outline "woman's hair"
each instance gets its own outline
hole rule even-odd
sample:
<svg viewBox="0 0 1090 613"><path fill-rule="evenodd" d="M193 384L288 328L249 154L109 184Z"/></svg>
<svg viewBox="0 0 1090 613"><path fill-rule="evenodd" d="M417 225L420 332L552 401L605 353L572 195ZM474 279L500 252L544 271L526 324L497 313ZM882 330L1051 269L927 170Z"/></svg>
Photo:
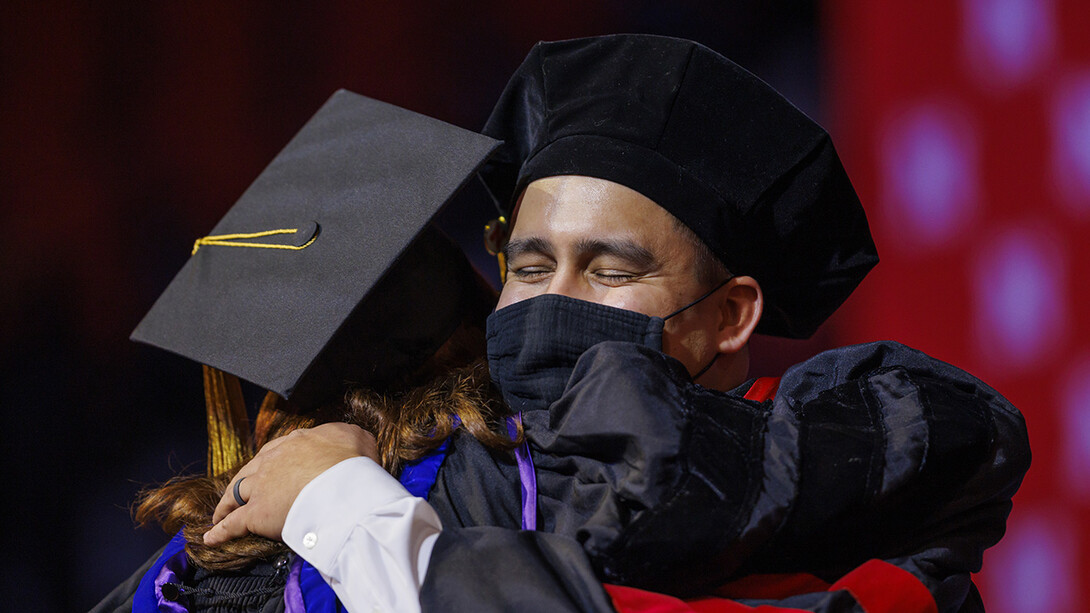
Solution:
<svg viewBox="0 0 1090 613"><path fill-rule="evenodd" d="M467 332L463 327L413 378L427 383L382 393L366 389L349 389L342 404L304 412L270 392L255 424L255 444L258 448L266 442L295 430L333 421L353 422L376 436L379 464L396 477L405 463L425 456L437 448L458 426L489 448L512 449L521 440L521 427L515 441L507 435L505 421L509 411L490 386L487 369L476 341L482 340L478 330ZM211 570L238 570L255 561L268 559L288 550L283 543L252 534L212 548L203 544L203 535L209 528L214 510L240 465L216 476L181 476L141 493L134 504L134 516L139 524L157 523L168 533L182 532L187 541L186 552L197 566ZM477 359L466 365L471 355Z"/></svg>

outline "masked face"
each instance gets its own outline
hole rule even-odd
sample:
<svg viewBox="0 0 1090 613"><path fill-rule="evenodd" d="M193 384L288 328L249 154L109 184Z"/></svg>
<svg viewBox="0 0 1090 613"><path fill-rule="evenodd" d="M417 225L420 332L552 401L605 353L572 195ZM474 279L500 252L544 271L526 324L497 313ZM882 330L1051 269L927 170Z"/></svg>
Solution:
<svg viewBox="0 0 1090 613"><path fill-rule="evenodd" d="M578 357L597 342L612 340L641 343L679 359L692 375L698 375L716 359L722 315L715 299L704 299L710 287L698 275L698 250L666 211L644 196L619 184L587 177L567 176L538 180L528 187L521 200L507 250L508 277L496 311L488 322L488 344L491 373L513 409L524 410L539 402L558 398Z"/></svg>
<svg viewBox="0 0 1090 613"><path fill-rule="evenodd" d="M707 291L709 285L699 276L699 255L691 240L679 230L673 217L651 200L629 188L604 180L579 176L559 176L535 181L526 189L518 207L510 240L506 249L508 272L497 310L540 295L555 294L661 318L685 306ZM716 344L721 320L715 300L706 300L670 319L663 331L662 350L682 362L691 374L698 372L718 351Z"/></svg>
<svg viewBox="0 0 1090 613"><path fill-rule="evenodd" d="M501 311L494 312L487 320L487 349L491 377L500 389L509 407L520 412L545 407L560 397L580 356L596 344L607 341L618 341L638 344L661 351L664 323L697 305L725 283L725 281L701 297L664 318L651 316L554 294L547 294L521 301ZM713 364L717 354L693 378L697 378Z"/></svg>
<svg viewBox="0 0 1090 613"><path fill-rule="evenodd" d="M527 411L546 407L561 396L579 357L593 345L610 340L635 343L661 350L663 319L554 294L547 294L522 301L492 314L487 321L487 351L491 378L501 391L508 406L514 411Z"/></svg>

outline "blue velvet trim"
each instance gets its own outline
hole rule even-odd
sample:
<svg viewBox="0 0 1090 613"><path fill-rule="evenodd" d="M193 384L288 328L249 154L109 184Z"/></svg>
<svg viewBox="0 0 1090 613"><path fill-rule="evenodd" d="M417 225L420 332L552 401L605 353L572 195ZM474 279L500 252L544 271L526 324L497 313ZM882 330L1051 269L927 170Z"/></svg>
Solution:
<svg viewBox="0 0 1090 613"><path fill-rule="evenodd" d="M426 499L437 478L438 471L449 450L450 438L448 437L438 448L428 455L406 464L402 471L399 480L404 487L414 496Z"/></svg>
<svg viewBox="0 0 1090 613"><path fill-rule="evenodd" d="M333 590L324 580L316 569L304 560L302 566L299 577L300 587L307 613L345 613L345 609L337 599Z"/></svg>
<svg viewBox="0 0 1090 613"><path fill-rule="evenodd" d="M185 540L180 530L169 542L160 556L156 560L142 578L134 595L132 613L158 613L159 609L158 597L155 592L155 581L164 567L171 559L180 554L184 555Z"/></svg>

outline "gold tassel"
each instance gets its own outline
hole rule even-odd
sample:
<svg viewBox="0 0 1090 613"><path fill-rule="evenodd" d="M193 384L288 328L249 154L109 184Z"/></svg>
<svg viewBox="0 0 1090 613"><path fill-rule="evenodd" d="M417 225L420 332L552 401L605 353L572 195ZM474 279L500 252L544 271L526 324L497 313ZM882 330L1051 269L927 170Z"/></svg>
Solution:
<svg viewBox="0 0 1090 613"><path fill-rule="evenodd" d="M484 242L486 250L492 255L496 256L498 260L500 279L502 284L506 282L506 273L507 271L504 252L505 247L509 238L509 230L506 218L501 216L492 220L485 225L484 232Z"/></svg>
<svg viewBox="0 0 1090 613"><path fill-rule="evenodd" d="M215 476L244 463L253 456L253 441L240 383L237 377L209 366L202 364L206 404L208 434L209 440L207 466L209 476Z"/></svg>

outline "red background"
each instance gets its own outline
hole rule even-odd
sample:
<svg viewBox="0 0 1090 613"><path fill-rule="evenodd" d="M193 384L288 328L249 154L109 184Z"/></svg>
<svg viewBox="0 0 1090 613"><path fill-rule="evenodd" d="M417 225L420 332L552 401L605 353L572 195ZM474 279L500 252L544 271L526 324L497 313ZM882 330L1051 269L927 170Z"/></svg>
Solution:
<svg viewBox="0 0 1090 613"><path fill-rule="evenodd" d="M893 338L951 362L983 378L1020 408L1027 420L1034 460L1014 507L1004 541L985 555L985 571L978 580L989 611L1076 611L1090 594L1090 395L1090 292L1085 290L1090 254L1085 237L1090 225L1090 79L1090 6L1082 2L1006 0L904 3L845 0L828 7L823 35L827 52L823 88L831 113L828 125L867 210L882 262L837 317L838 343ZM957 171L944 179L941 169L917 173L911 179L949 186L962 195L935 210L943 194L921 189L930 200L914 206L891 176L890 164L910 164L895 142L923 124L918 117L929 117L950 136L933 150ZM939 231L912 220L912 206L932 212L927 224L949 223Z"/></svg>
<svg viewBox="0 0 1090 613"><path fill-rule="evenodd" d="M193 238L204 235L276 152L334 90L343 87L470 128L479 128L508 76L536 40L638 30L694 38L762 76L830 129L869 214L883 261L837 317L809 342L762 340L755 344L757 371L773 372L809 353L837 344L885 338L904 341L978 374L1014 401L1026 414L1036 459L1016 503L1007 540L986 555L987 572L979 579L990 611L1072 611L1085 594L1090 472L1090 347L1083 279L1090 259L1080 237L1090 222L1090 200L1080 186L1078 151L1090 157L1090 131L1056 129L1055 117L1070 107L1079 128L1079 84L1090 69L1089 12L1080 1L1012 0L898 3L841 0L816 7L814 3L600 1L484 2L325 2L289 7L273 3L11 2L0 5L0 380L0 464L5 468L5 553L0 570L0 593L15 610L85 610L164 541L155 530L133 531L126 507L139 485L159 481L183 469L202 470L205 437L198 367L126 341L128 334L188 255ZM907 167L925 201L912 209L896 169ZM1076 152L1074 165L1055 162L1060 142ZM901 163L898 154L920 153L915 167Z"/></svg>

